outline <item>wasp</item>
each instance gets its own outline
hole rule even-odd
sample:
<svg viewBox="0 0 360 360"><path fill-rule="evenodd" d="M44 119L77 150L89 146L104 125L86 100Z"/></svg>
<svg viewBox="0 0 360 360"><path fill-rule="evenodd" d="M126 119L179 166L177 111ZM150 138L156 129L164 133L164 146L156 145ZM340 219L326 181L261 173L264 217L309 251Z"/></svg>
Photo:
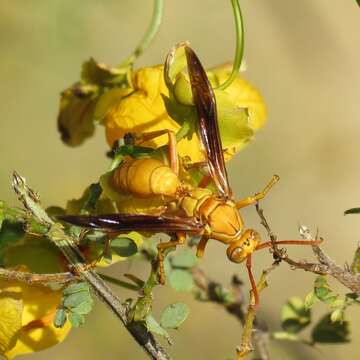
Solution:
<svg viewBox="0 0 360 360"><path fill-rule="evenodd" d="M205 186L208 181L203 181L195 187L180 180L175 134L166 130L136 135L143 141L168 133L168 165L161 161L151 157L138 159L134 158L126 158L112 174L112 185L119 191L137 198L150 198L161 195L166 201L159 214L136 214L122 213L91 216L62 216L60 219L71 224L92 229L98 229L113 235L130 231L136 231L149 233L168 233L171 237L171 241L158 243L159 282L164 283L165 279L163 263L165 250L184 244L188 235L202 237L197 245L196 256L202 257L209 239L215 240L227 245L226 253L229 260L236 263L245 261L255 301L255 307L259 302L258 292L252 271L252 252L271 246L270 242L261 243L260 235L255 229L246 229L238 209L252 205L263 199L279 178L276 174L262 191L239 201L235 200L228 180L217 117L217 106L213 90L203 67L194 51L186 45L185 50L193 100L198 116L198 126L201 142L205 152L209 177L217 189L216 193ZM305 241L288 240L277 242L299 244ZM314 244L310 240L305 243Z"/></svg>

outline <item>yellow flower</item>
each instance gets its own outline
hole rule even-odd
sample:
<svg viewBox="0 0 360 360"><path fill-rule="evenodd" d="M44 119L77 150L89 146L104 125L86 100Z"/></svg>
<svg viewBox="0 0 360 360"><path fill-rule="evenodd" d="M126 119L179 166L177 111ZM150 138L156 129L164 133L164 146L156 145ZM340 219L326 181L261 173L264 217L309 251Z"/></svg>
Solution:
<svg viewBox="0 0 360 360"><path fill-rule="evenodd" d="M0 355L7 359L11 359L19 355L42 350L62 342L69 332L72 327L68 321L63 328L56 328L52 325L56 309L60 302L61 296L61 291L52 291L51 289L39 286L31 286L21 283L0 280Z"/></svg>
<svg viewBox="0 0 360 360"><path fill-rule="evenodd" d="M103 95L98 102L96 113L106 128L106 138L111 147L116 140L121 138L128 132L135 132L142 133L165 129L177 132L181 126L169 116L164 103L163 96L169 97L169 92L164 80L163 66L156 66L137 70L133 75L133 91L124 92L119 89L111 90ZM218 112L224 147L226 147L226 158L230 157L248 143L254 132L264 125L266 114L265 105L258 91L243 79L237 78L227 89L214 91L218 102ZM193 134L192 139L184 138L178 143L178 152L180 156L189 156L192 162L204 161L204 157L197 134ZM219 67L209 72L209 78L216 84L223 83L229 75L229 69L225 67ZM167 144L167 135L158 138L143 144L155 148ZM234 133L234 126L238 126L238 131ZM244 107L247 112L244 118ZM172 105L176 107L176 99ZM178 103L179 107L184 105Z"/></svg>
<svg viewBox="0 0 360 360"><path fill-rule="evenodd" d="M106 135L109 145L112 146L115 141L121 138L128 132L133 132L142 133L166 129L176 132L180 129L180 125L170 117L166 110L163 100L162 95L168 96L168 91L163 78L163 66L156 66L137 70L133 76L133 91L125 97L114 90L105 94L107 101L113 94L115 98L113 102L114 106L107 111L100 111L106 115L102 121L106 128ZM192 140L182 139L178 145L178 151L181 156L189 156L193 162L201 161L203 157L199 149L199 143L197 137L193 136ZM167 136L163 135L144 144L144 146L157 147L167 144ZM103 108L103 104L104 100L100 98L97 108L97 113L99 107Z"/></svg>
<svg viewBox="0 0 360 360"><path fill-rule="evenodd" d="M11 359L18 355L42 350L62 342L69 332L71 327L68 321L63 328L58 329L53 326L53 321L57 307L61 302L62 290L55 291L43 286L31 286L20 282L0 280L0 354L6 358ZM6 268L38 273L53 273L65 271L58 251L46 238L18 233L19 239L3 250L3 264ZM14 227L7 223L3 226L2 231L15 231Z"/></svg>

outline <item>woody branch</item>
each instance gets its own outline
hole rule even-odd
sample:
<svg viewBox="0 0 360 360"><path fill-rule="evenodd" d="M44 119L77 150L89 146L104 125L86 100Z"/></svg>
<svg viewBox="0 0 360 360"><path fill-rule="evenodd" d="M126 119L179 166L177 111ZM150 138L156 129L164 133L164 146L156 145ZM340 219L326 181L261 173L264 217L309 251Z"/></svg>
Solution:
<svg viewBox="0 0 360 360"><path fill-rule="evenodd" d="M128 309L112 291L94 270L88 268L86 262L76 244L76 239L64 232L63 226L59 223L53 221L47 214L40 204L39 196L27 185L24 178L14 172L13 177L13 186L14 190L23 204L27 211L28 220L34 219L48 229L44 235L64 254L68 262L70 270L77 276L83 280L89 283L95 293L111 310L123 324L132 336L147 354L151 359L169 360L170 357L143 324L134 325L128 318ZM14 275L19 277L19 273Z"/></svg>
<svg viewBox="0 0 360 360"><path fill-rule="evenodd" d="M292 259L288 256L285 250L278 247L277 241L277 237L271 229L264 215L263 209L257 203L256 208L257 212L261 220L261 223L265 228L271 241L274 258L278 261L283 261L289 264L294 269L300 269L322 275L330 275L341 283L353 292L360 295L360 275L352 271L348 266L342 267L338 265L317 245L313 245L312 248L314 254L318 261L317 263L312 263L304 261L299 262ZM311 241L317 239L317 236L313 237L308 228L304 226L300 226L299 231L301 236L305 239Z"/></svg>

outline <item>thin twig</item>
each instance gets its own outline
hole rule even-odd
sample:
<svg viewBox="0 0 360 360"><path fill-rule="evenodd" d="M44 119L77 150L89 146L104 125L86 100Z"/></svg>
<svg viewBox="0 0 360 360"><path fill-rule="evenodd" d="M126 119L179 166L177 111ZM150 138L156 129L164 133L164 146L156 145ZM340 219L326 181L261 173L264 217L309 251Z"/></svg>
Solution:
<svg viewBox="0 0 360 360"><path fill-rule="evenodd" d="M14 172L13 177L13 187L19 198L29 213L29 219L33 218L48 229L44 235L55 245L60 249L66 258L72 271L82 279L88 282L91 286L94 292L112 311L123 324L129 332L150 358L155 359L167 360L171 358L157 342L153 336L142 323L133 323L128 320L128 309L104 282L95 271L91 269L87 266L86 262L76 244L77 239L65 233L64 228L61 224L53 221L47 214L40 204L39 197L33 190L28 187L24 178Z"/></svg>
<svg viewBox="0 0 360 360"><path fill-rule="evenodd" d="M0 268L0 278L9 281L14 281L23 282L30 285L38 285L49 286L53 283L57 283L64 284L78 280L78 279L73 273L69 272L58 273L46 274L40 274L20 271L16 270L12 270Z"/></svg>
<svg viewBox="0 0 360 360"><path fill-rule="evenodd" d="M276 243L277 237L272 231L265 217L262 209L261 209L257 203L256 208L257 212L261 220L261 223L265 228L272 243L273 254L276 261L284 261L290 265L294 269L300 269L322 275L329 275L333 277L343 284L346 287L355 293L360 295L360 274L357 274L347 267L343 268L335 263L318 245L312 245L313 252L319 262L320 263L298 262L293 260L289 257L284 249L280 249ZM301 226L299 230L302 237L307 240L316 240L317 237L313 237L305 226Z"/></svg>
<svg viewBox="0 0 360 360"><path fill-rule="evenodd" d="M242 286L243 284L237 276L234 276L232 280L231 292L225 288L219 283L209 279L203 270L195 266L192 270L193 279L197 287L206 294L207 300L223 305L227 312L232 315L244 326L246 319L246 308L244 302L244 296ZM257 360L269 360L270 358L269 353L267 348L268 340L267 327L265 323L255 318L253 320L253 330L251 333L253 343L258 355ZM226 301L225 297L220 294L232 293L231 301Z"/></svg>

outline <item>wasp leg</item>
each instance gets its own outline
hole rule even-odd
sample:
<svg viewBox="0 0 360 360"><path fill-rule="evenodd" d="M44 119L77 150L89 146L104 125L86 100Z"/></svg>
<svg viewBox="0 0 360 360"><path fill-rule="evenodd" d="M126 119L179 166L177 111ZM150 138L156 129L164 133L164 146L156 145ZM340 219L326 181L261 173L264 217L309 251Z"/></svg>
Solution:
<svg viewBox="0 0 360 360"><path fill-rule="evenodd" d="M158 265L159 281L161 285L165 284L166 279L164 267L165 250L171 249L172 248L176 248L177 245L181 245L185 243L186 237L185 233L181 232L177 233L176 234L176 238L164 243L159 243L157 246L158 252L157 259Z"/></svg>
<svg viewBox="0 0 360 360"><path fill-rule="evenodd" d="M136 133L132 134L135 140L140 144L147 141L151 140L163 135L167 134L168 136L168 155L169 159L170 167L177 175L179 171L178 157L176 136L175 133L169 130L165 129L166 130L162 130L145 133L139 133L141 134Z"/></svg>
<svg viewBox="0 0 360 360"><path fill-rule="evenodd" d="M196 256L200 258L203 257L205 249L206 246L209 239L210 238L204 235L201 239L197 247L196 254Z"/></svg>
<svg viewBox="0 0 360 360"><path fill-rule="evenodd" d="M246 259L246 265L252 289L252 293L254 297L255 302L252 305L250 302L250 307L255 308L259 305L259 296L256 283L252 272L252 260L251 255L248 255Z"/></svg>
<svg viewBox="0 0 360 360"><path fill-rule="evenodd" d="M251 205L255 204L260 200L264 198L270 190L279 180L280 179L278 175L274 175L270 181L262 191L256 194L252 197L249 197L244 199L237 202L236 201L236 206L238 209Z"/></svg>

